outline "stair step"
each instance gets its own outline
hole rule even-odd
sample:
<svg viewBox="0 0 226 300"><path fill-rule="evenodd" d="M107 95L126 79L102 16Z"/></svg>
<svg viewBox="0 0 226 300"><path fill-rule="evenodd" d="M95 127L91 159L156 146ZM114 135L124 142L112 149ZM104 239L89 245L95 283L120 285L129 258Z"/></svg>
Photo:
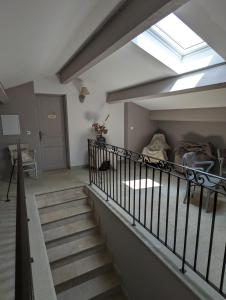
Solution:
<svg viewBox="0 0 226 300"><path fill-rule="evenodd" d="M71 300L77 299L81 300L102 299L104 299L102 297L120 288L120 283L118 277L113 272L109 272L95 277L72 288L61 293L57 295L58 300L66 300L64 299ZM114 300L119 299L121 298L115 298L116 299Z"/></svg>
<svg viewBox="0 0 226 300"><path fill-rule="evenodd" d="M81 206L75 207L71 207L47 213L40 215L41 224L43 225L63 219L68 218L86 213L91 212L92 209L87 205L83 205Z"/></svg>
<svg viewBox="0 0 226 300"><path fill-rule="evenodd" d="M104 244L104 240L98 235L89 235L91 236L86 236L82 238L51 248L47 251L49 259L49 262L52 263L65 258L68 257L93 249Z"/></svg>
<svg viewBox="0 0 226 300"><path fill-rule="evenodd" d="M92 219L83 219L85 220L80 220L72 223L66 224L62 226L48 230L43 232L45 241L46 243L49 242L66 237L73 235L78 234L82 232L87 231L93 229L97 226L96 222Z"/></svg>
<svg viewBox="0 0 226 300"><path fill-rule="evenodd" d="M69 201L75 200L83 198L87 198L87 196L84 191L84 187L77 187L79 188L67 189L58 191L44 194L36 196L36 199L38 208L42 208L51 206L55 205Z"/></svg>
<svg viewBox="0 0 226 300"><path fill-rule="evenodd" d="M106 300L126 300L127 299L121 292L115 295L104 298Z"/></svg>
<svg viewBox="0 0 226 300"><path fill-rule="evenodd" d="M52 270L52 275L55 288L58 286L73 280L73 282L79 282L82 278L87 276L87 278L93 273L95 274L96 271L100 270L105 267L110 266L112 262L111 258L109 254L105 252L101 253L100 253L88 256L82 259L72 262L74 263L67 264L56 269Z"/></svg>
<svg viewBox="0 0 226 300"><path fill-rule="evenodd" d="M39 213L40 215L55 211L71 207L76 207L89 204L88 203L88 198L86 197L87 198L74 199L69 201L68 199L66 202L65 202L54 205L43 207L39 209Z"/></svg>

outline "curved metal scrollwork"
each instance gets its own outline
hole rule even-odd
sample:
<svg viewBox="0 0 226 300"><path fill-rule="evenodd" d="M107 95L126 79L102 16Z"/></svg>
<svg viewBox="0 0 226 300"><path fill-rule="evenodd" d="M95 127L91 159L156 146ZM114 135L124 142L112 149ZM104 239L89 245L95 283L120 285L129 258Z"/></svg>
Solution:
<svg viewBox="0 0 226 300"><path fill-rule="evenodd" d="M165 161L158 161L157 165L160 170L170 173L168 172L172 172L173 168L173 167L169 162Z"/></svg>
<svg viewBox="0 0 226 300"><path fill-rule="evenodd" d="M135 152L130 150L108 144L98 142L98 141L89 139L89 145L99 149L107 151L114 154L125 158L126 159L149 166L167 173L173 173L174 175L179 177L179 173L175 173L175 169L179 168L182 169L185 176L185 179L197 185L202 186L209 189L213 191L222 192L220 193L226 194L226 178L224 178L190 168L166 161L157 159L153 157Z"/></svg>
<svg viewBox="0 0 226 300"><path fill-rule="evenodd" d="M190 169L186 169L185 171L186 175L186 179L193 183L197 185L202 186L210 190L220 192L224 194L226 193L226 180L223 178L221 178L212 174L205 173L198 170Z"/></svg>

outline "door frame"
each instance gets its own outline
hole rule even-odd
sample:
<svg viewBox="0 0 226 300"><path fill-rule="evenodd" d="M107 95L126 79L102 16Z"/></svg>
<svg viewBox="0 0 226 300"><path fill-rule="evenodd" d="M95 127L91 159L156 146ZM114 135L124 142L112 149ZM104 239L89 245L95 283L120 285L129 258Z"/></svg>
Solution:
<svg viewBox="0 0 226 300"><path fill-rule="evenodd" d="M38 116L38 132L40 129L40 114L39 116L40 110L40 98L39 100L38 96L45 96L50 97L59 96L62 98L63 104L63 115L65 140L65 147L66 163L66 167L67 169L71 169L70 158L69 138L69 132L68 119L67 100L67 96L66 94L62 94L56 93L58 94L44 93L38 93L34 94L37 96ZM41 147L40 140L38 137L39 145L39 150L40 154L39 156L41 161Z"/></svg>

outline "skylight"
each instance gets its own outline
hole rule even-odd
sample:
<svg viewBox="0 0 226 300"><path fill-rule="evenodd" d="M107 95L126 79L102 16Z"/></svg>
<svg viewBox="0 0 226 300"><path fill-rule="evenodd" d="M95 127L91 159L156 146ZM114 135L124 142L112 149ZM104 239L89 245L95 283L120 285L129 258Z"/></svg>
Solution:
<svg viewBox="0 0 226 300"><path fill-rule="evenodd" d="M135 38L133 42L138 46L151 55L179 74L195 70L220 63L224 62L224 59L220 56L199 36L195 32L179 19L176 15L172 13Z"/></svg>
<svg viewBox="0 0 226 300"><path fill-rule="evenodd" d="M207 44L192 30L175 15L175 14L172 13L166 17L150 28L155 32L174 47L183 55L196 51L205 47L207 47Z"/></svg>

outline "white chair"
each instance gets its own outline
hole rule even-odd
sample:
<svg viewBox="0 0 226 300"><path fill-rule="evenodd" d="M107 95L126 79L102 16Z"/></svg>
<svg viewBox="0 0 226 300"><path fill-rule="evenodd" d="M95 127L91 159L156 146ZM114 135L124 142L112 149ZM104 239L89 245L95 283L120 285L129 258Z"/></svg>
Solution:
<svg viewBox="0 0 226 300"><path fill-rule="evenodd" d="M169 151L170 147L166 141L166 138L164 134L160 133L155 133L152 138L150 142L147 146L143 148L142 153L143 154L147 156L149 156L148 161L151 162L156 163L160 160L168 160L167 151L168 149Z"/></svg>
<svg viewBox="0 0 226 300"><path fill-rule="evenodd" d="M33 172L34 172L36 179L38 176L37 164L36 157L36 150L30 149L29 145L27 144L21 144L21 151L22 161L23 171L28 173ZM17 145L15 144L13 145L9 145L8 148L10 153L12 166L15 168L16 166L17 168Z"/></svg>

